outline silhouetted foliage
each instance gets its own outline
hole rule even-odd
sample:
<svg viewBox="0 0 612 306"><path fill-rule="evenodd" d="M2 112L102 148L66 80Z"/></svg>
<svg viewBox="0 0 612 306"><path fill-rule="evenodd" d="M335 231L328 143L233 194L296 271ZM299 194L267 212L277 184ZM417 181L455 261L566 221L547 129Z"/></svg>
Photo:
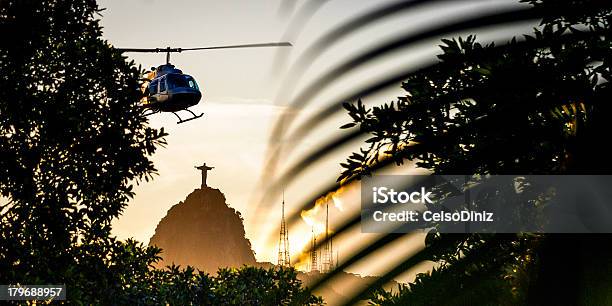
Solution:
<svg viewBox="0 0 612 306"><path fill-rule="evenodd" d="M411 75L401 86L408 94L390 103L369 108L360 101L344 105L353 121L342 128L358 127L362 132L371 134L365 148L349 157L339 182L371 174L389 161L400 165L407 160L416 162L418 166L440 174L544 174L611 173L608 150L602 150L601 144L610 134L609 122L611 91L612 10L609 3L602 1L528 1L538 8L561 13L546 17L533 34L501 46L479 44L474 36L443 41L438 64ZM371 296L372 303L384 305L581 305L592 305L610 303L609 287L611 280L595 269L593 261L611 255L609 237L540 235L466 235L452 247L427 258L442 265L430 273L420 275L413 284L399 288L397 293L377 291ZM428 236L429 243L446 235L432 234ZM600 267L609 273L611 266L604 261Z"/></svg>
<svg viewBox="0 0 612 306"><path fill-rule="evenodd" d="M371 303L377 305L508 305L522 305L526 303L525 287L529 277L528 272L532 265L533 254L530 248L537 242L538 236L526 234L518 235L474 235L465 235L445 251L428 258L440 264L430 272L417 275L415 281L407 285L399 285L396 292L376 289L371 296ZM431 234L427 240L434 240L450 234Z"/></svg>
<svg viewBox="0 0 612 306"><path fill-rule="evenodd" d="M493 44L482 46L472 35L465 39L443 40L442 49L444 53L438 56L441 62L432 69L413 75L401 85L409 94L391 103L367 109L359 102L354 106L346 103L349 113L362 130L372 134L369 147L350 158L341 179L357 174L368 174L370 166L389 154L400 165L404 159L419 161L417 165L441 173L519 173L523 174L571 171L604 169L594 166L592 147L600 140L606 129L595 129L601 124L600 109L606 110L610 87L607 81L610 77L609 55L609 16L601 13L596 18L569 23L563 19L555 19L546 23L531 36L526 36L527 41L537 40L543 47L537 48L514 41L502 48L494 48ZM578 26L587 26L593 34L589 34ZM573 37L562 37L569 32L576 32ZM586 146L577 146L578 142L587 142ZM592 154L580 154L584 151Z"/></svg>
<svg viewBox="0 0 612 306"><path fill-rule="evenodd" d="M0 284L66 284L68 300L75 304L108 305L267 304L283 305L298 299L306 304L321 302L302 288L293 270L268 270L249 268L221 270L215 278L188 268L171 267L167 270L157 270L152 267L159 259L160 249L145 246L132 240L120 241L111 236L111 221L119 216L133 195L132 184L151 178L156 171L149 158L164 141L165 131L151 128L137 104L141 96L139 79L143 71L130 62L103 39L98 17L100 10L95 0L59 1L8 0L0 2L0 119L0 232Z"/></svg>
<svg viewBox="0 0 612 306"><path fill-rule="evenodd" d="M128 280L127 275L138 275L144 272L133 264L139 262L134 256L150 258L156 254L149 249L137 249L132 242L122 243L110 237L110 221L119 216L132 194L132 182L149 178L155 171L149 157L163 141L164 132L149 127L136 104L140 97L139 82L141 71L101 38L102 33L96 15L99 11L96 1L2 1L1 15L3 30L12 34L4 37L0 58L0 192L9 202L2 207L0 246L0 282L4 284L67 283L69 298L95 303L98 297L115 296Z"/></svg>
<svg viewBox="0 0 612 306"><path fill-rule="evenodd" d="M211 302L211 305L313 305L322 304L322 299L312 295L306 290L301 287L301 282L297 278L297 273L295 269L279 267L265 270L261 268L248 267L244 267L240 269L221 269L215 278L216 284L213 290L214 298Z"/></svg>
<svg viewBox="0 0 612 306"><path fill-rule="evenodd" d="M297 278L297 272L291 268L271 268L267 269L244 266L238 269L232 268L223 268L218 271L216 276L197 271L190 267L183 269L173 265L161 270L150 269L146 279L142 279L123 289L127 293L125 299L112 298L101 303L123 305L134 303L148 305L322 305L322 298L311 295L307 289L303 288L301 282Z"/></svg>

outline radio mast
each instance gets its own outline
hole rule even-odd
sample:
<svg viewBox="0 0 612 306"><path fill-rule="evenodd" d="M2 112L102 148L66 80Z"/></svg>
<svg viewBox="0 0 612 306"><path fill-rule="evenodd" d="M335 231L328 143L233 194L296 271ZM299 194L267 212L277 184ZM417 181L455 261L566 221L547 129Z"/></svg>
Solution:
<svg viewBox="0 0 612 306"><path fill-rule="evenodd" d="M281 220L279 238L279 246L277 266L282 266L289 267L291 266L290 259L288 232L286 225L284 210L285 205L284 196L284 191L283 191L281 211Z"/></svg>

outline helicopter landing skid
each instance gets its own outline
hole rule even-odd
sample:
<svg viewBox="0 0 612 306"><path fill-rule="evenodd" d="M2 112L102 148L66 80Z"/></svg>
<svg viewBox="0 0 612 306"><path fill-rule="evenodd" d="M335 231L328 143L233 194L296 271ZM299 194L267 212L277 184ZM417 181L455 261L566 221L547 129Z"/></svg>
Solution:
<svg viewBox="0 0 612 306"><path fill-rule="evenodd" d="M183 109L186 111L187 111L193 115L191 118L186 119L182 119L176 112L171 112L180 120L176 123L179 124L184 123L189 121L197 119L203 116L205 114L201 113L200 115L196 115L195 113L188 109Z"/></svg>
<svg viewBox="0 0 612 306"><path fill-rule="evenodd" d="M157 113L161 113L160 112L159 110L145 109L144 113L143 111L143 116L149 116Z"/></svg>

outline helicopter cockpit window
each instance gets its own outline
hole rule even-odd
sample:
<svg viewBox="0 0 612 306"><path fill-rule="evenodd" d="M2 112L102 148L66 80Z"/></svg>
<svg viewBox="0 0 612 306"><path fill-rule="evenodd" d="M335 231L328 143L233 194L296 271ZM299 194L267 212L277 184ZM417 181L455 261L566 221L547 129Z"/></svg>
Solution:
<svg viewBox="0 0 612 306"><path fill-rule="evenodd" d="M194 89L198 90L198 87L196 81L190 76L185 76L185 78L189 86L190 87Z"/></svg>
<svg viewBox="0 0 612 306"><path fill-rule="evenodd" d="M185 87L188 87L188 85L184 78L179 74L168 74L167 76L167 80L169 89Z"/></svg>
<svg viewBox="0 0 612 306"><path fill-rule="evenodd" d="M167 84L169 89L189 87L197 90L198 89L197 85L195 81L192 77L187 75L173 74L170 74L166 75Z"/></svg>

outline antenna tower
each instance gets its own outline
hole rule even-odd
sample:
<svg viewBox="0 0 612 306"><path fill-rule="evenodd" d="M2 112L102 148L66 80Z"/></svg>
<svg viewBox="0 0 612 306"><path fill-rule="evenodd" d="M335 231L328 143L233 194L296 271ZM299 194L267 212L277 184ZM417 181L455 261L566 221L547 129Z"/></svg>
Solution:
<svg viewBox="0 0 612 306"><path fill-rule="evenodd" d="M285 203L284 198L284 190L283 192L281 218L280 230L279 237L279 246L277 266L282 266L291 267L290 258L288 232L286 225L285 217L284 212Z"/></svg>
<svg viewBox="0 0 612 306"><path fill-rule="evenodd" d="M318 264L318 256L316 246L317 242L316 241L316 236L314 232L314 225L311 230L312 236L310 254L310 261L311 259L310 266L310 272L319 271Z"/></svg>
<svg viewBox="0 0 612 306"><path fill-rule="evenodd" d="M326 204L326 210L325 233L325 239L326 241L323 247L322 253L322 272L330 272L333 268L333 248L332 239L329 235L329 201Z"/></svg>

